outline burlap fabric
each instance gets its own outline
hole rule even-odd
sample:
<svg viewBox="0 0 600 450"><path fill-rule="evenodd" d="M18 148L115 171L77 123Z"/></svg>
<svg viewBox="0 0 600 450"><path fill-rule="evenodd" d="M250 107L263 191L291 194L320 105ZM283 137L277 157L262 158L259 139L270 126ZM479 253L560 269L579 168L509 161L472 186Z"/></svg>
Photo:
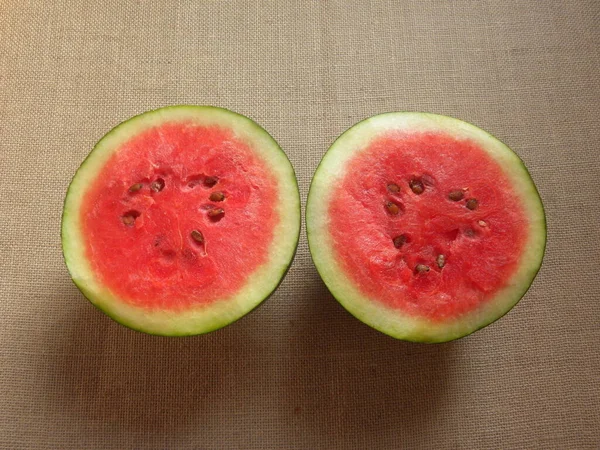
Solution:
<svg viewBox="0 0 600 450"><path fill-rule="evenodd" d="M600 3L596 1L453 0L407 1L180 1L2 0L0 4L0 439L1 448L106 449L600 449L600 160ZM496 135L522 156L540 190L548 214L548 246L544 266L526 298L503 320L465 339L445 345L416 345L396 341L366 327L346 313L328 293L311 263L304 231L293 267L277 293L256 312L224 330L196 338L172 339L148 336L121 327L93 308L73 286L62 261L59 230L62 201L71 176L93 145L109 128L133 115L152 108L181 103L220 105L254 118L276 138L295 165L303 199L320 158L337 135L366 116L393 110L422 110L450 115L473 122Z"/></svg>

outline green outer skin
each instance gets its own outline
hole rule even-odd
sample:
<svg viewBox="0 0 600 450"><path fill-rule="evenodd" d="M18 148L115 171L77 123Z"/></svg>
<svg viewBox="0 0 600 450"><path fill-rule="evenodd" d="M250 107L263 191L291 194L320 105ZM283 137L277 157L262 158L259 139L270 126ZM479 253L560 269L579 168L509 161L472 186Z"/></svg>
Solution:
<svg viewBox="0 0 600 450"><path fill-rule="evenodd" d="M121 123L108 132L94 147L79 167L70 184L64 200L61 229L61 239L66 266L75 285L92 304L117 322L131 329L153 335L168 336L187 336L207 333L224 327L236 321L252 311L273 294L285 277L295 256L301 228L300 195L294 170L287 156L274 139L261 127L249 118L226 109L212 106L175 105L141 113ZM272 258L252 275L250 280L231 298L217 300L208 306L193 310L188 318L188 311L177 313L149 311L139 307L127 305L98 281L83 254L84 247L79 225L79 208L86 186L90 186L108 158L118 146L136 133L162 123L166 123L179 118L198 120L200 124L218 124L230 126L235 133L242 129L242 140L248 144L256 144L255 148L259 153L279 160L278 165L263 157L268 167L274 171L280 185L279 205L281 222L277 227L271 249ZM136 320L148 316L154 317L150 324ZM100 152L104 160L99 163L91 160ZM129 313L126 317L117 310L121 306ZM103 144L108 140L116 141L112 147ZM124 133L123 139L119 139L119 133Z"/></svg>
<svg viewBox="0 0 600 450"><path fill-rule="evenodd" d="M512 309L525 294L541 267L546 245L546 217L539 193L524 163L511 149L489 133L469 123L453 118L429 113L411 112L390 112L368 118L354 125L337 138L323 157L315 172L308 195L305 220L310 252L319 273L327 287L339 303L360 321L394 338L412 342L429 343L447 342L464 337L498 320ZM328 236L327 225L328 196L335 193L335 188L327 189L344 175L344 165L353 155L366 147L373 137L392 129L423 131L445 131L457 137L473 139L502 166L506 174L515 184L516 193L521 195L529 219L530 231L521 264L505 288L501 291L483 307L453 321L433 322L427 319L405 315L400 311L391 309L360 292L335 259L335 255Z"/></svg>

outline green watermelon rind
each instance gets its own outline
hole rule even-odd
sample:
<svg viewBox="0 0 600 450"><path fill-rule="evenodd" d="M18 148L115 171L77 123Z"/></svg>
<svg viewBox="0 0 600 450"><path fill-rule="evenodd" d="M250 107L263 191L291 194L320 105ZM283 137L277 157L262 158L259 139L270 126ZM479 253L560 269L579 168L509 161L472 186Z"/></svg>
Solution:
<svg viewBox="0 0 600 450"><path fill-rule="evenodd" d="M308 194L305 217L310 253L319 274L334 298L351 314L364 323L383 333L400 340L425 343L440 343L462 338L496 321L509 312L527 292L541 267L546 245L546 217L539 193L524 163L509 147L487 132L470 123L457 119L436 114L416 112L389 112L368 118L354 125L337 138L324 155L314 174ZM391 309L360 292L338 263L327 232L328 196L336 194L332 184L343 176L345 163L356 153L367 147L369 141L380 133L393 129L420 131L445 131L457 137L474 140L503 167L505 173L513 182L516 193L521 196L529 222L530 230L521 263L506 287L480 308L454 320L443 322L434 322L427 319L406 315L399 311Z"/></svg>
<svg viewBox="0 0 600 450"><path fill-rule="evenodd" d="M175 105L141 113L119 124L102 137L79 167L71 181L64 200L61 228L61 239L66 266L74 284L92 304L120 324L137 331L159 336L187 336L208 333L224 327L240 319L252 311L272 295L285 277L295 256L300 235L301 221L300 195L295 172L287 156L271 135L259 125L247 117L226 109L212 106ZM94 182L96 175L119 145L143 130L179 119L188 119L203 124L221 125L230 127L237 137L250 144L262 156L264 161L277 178L280 192L278 207L281 219L275 230L268 261L249 277L246 283L233 297L214 301L210 305L183 311L157 311L134 306L115 295L97 279L85 255L85 242L79 226L79 207L88 187Z"/></svg>

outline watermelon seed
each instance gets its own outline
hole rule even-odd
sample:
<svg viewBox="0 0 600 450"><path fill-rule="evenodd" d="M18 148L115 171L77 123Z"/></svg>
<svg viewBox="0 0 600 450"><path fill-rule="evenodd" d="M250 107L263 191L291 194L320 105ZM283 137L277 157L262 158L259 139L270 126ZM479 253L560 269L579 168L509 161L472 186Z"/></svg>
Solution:
<svg viewBox="0 0 600 450"><path fill-rule="evenodd" d="M212 192L209 198L212 201L216 202L220 202L224 200L225 198L225 196L223 192Z"/></svg>
<svg viewBox="0 0 600 450"><path fill-rule="evenodd" d="M481 220L479 220L478 223L481 227L487 227L487 223L485 221Z"/></svg>
<svg viewBox="0 0 600 450"><path fill-rule="evenodd" d="M164 179L160 178L159 178L158 179L151 183L150 187L152 191L157 192L159 192L163 190L165 186L165 184Z"/></svg>
<svg viewBox="0 0 600 450"><path fill-rule="evenodd" d="M404 244L408 242L408 237L404 234L403 234L394 238L393 241L394 246L398 249L402 247Z"/></svg>
<svg viewBox="0 0 600 450"><path fill-rule="evenodd" d="M214 176L209 176L204 179L204 184L208 187L213 187L218 181L218 177Z"/></svg>
<svg viewBox="0 0 600 450"><path fill-rule="evenodd" d="M444 267L446 262L446 258L445 255L441 254L437 256L436 262L437 264L440 269Z"/></svg>
<svg viewBox="0 0 600 450"><path fill-rule="evenodd" d="M140 216L140 212L133 210L126 212L122 217L122 222L127 226L133 226L136 219L136 218Z"/></svg>
<svg viewBox="0 0 600 450"><path fill-rule="evenodd" d="M475 235L475 234L474 230L469 228L465 230L465 235L469 237L474 237Z"/></svg>
<svg viewBox="0 0 600 450"><path fill-rule="evenodd" d="M426 273L430 271L430 267L426 265L422 264L418 264L415 268L416 273Z"/></svg>
<svg viewBox="0 0 600 450"><path fill-rule="evenodd" d="M132 226L134 224L135 218L132 216L126 215L128 216L123 216L122 219L123 223L128 226Z"/></svg>
<svg viewBox="0 0 600 450"><path fill-rule="evenodd" d="M474 210L477 209L478 205L478 201L474 198L469 198L466 203L466 207L470 210Z"/></svg>
<svg viewBox="0 0 600 450"><path fill-rule="evenodd" d="M208 216L212 218L215 218L224 215L225 212L224 209L220 208L213 208L208 211Z"/></svg>
<svg viewBox="0 0 600 450"><path fill-rule="evenodd" d="M414 193L418 195L422 194L424 191L424 185L420 179L419 179L414 178L409 181L409 186L413 192Z"/></svg>
<svg viewBox="0 0 600 450"><path fill-rule="evenodd" d="M387 201L385 205L386 208L389 213L393 215L399 215L397 214L401 211L400 210L399 206L395 203L391 201Z"/></svg>
<svg viewBox="0 0 600 450"><path fill-rule="evenodd" d="M394 194L398 193L400 191L400 187L396 184L395 183L391 183L387 185L387 187L388 191Z"/></svg>
<svg viewBox="0 0 600 450"><path fill-rule="evenodd" d="M191 236L193 240L200 244L204 243L204 238L202 233L201 232L197 230L193 230L191 233Z"/></svg>
<svg viewBox="0 0 600 450"><path fill-rule="evenodd" d="M453 201L459 201L463 199L464 198L464 194L462 190L453 190L448 194L448 198Z"/></svg>
<svg viewBox="0 0 600 450"><path fill-rule="evenodd" d="M136 183L129 187L129 192L132 193L139 191L141 188L142 190L143 184L141 183Z"/></svg>

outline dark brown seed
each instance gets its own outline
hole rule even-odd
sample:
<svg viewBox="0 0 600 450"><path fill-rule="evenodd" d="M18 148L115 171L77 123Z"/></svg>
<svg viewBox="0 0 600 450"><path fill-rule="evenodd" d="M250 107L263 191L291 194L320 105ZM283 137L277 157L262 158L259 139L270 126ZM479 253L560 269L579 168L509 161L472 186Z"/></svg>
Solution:
<svg viewBox="0 0 600 450"><path fill-rule="evenodd" d="M225 213L224 209L220 208L214 208L208 211L208 216L211 217L217 217L222 215Z"/></svg>
<svg viewBox="0 0 600 450"><path fill-rule="evenodd" d="M466 206L469 210L473 210L477 209L478 205L478 201L476 199L472 198L471 198L466 201Z"/></svg>
<svg viewBox="0 0 600 450"><path fill-rule="evenodd" d="M398 249L402 247L408 240L406 235L402 234L394 238L393 241L394 246Z"/></svg>
<svg viewBox="0 0 600 450"><path fill-rule="evenodd" d="M397 215L399 213L400 209L396 203L389 201L385 204L386 209L389 213L393 215Z"/></svg>
<svg viewBox="0 0 600 450"><path fill-rule="evenodd" d="M213 187L218 181L218 177L214 176L209 176L204 179L204 184L209 187Z"/></svg>
<svg viewBox="0 0 600 450"><path fill-rule="evenodd" d="M413 192L414 193L418 195L422 194L423 193L425 189L424 185L420 179L411 179L409 182L409 186Z"/></svg>
<svg viewBox="0 0 600 450"><path fill-rule="evenodd" d="M440 269L444 267L446 262L446 258L445 255L441 254L437 256L436 262L437 264Z"/></svg>
<svg viewBox="0 0 600 450"><path fill-rule="evenodd" d="M163 179L162 178L158 178L158 179L151 183L150 187L152 191L157 192L159 192L164 189L165 185L165 183Z"/></svg>
<svg viewBox="0 0 600 450"><path fill-rule="evenodd" d="M225 196L223 192L214 192L210 195L209 199L214 202L220 202L224 200L225 198Z"/></svg>
<svg viewBox="0 0 600 450"><path fill-rule="evenodd" d="M201 232L197 230L193 230L191 233L191 236L193 240L200 244L204 242L204 238L202 233Z"/></svg>
<svg viewBox="0 0 600 450"><path fill-rule="evenodd" d="M122 222L127 226L133 226L133 225L135 221L135 217L132 215L126 215L122 217Z"/></svg>
<svg viewBox="0 0 600 450"><path fill-rule="evenodd" d="M142 190L143 185L142 183L136 183L129 187L129 192L133 193L139 191L141 188Z"/></svg>
<svg viewBox="0 0 600 450"><path fill-rule="evenodd" d="M395 194L399 192L400 191L400 187L396 184L395 183L391 183L387 185L387 187L388 191Z"/></svg>
<svg viewBox="0 0 600 450"><path fill-rule="evenodd" d="M463 199L464 198L464 194L462 190L456 190L452 191L448 194L448 198L453 201L459 201Z"/></svg>
<svg viewBox="0 0 600 450"><path fill-rule="evenodd" d="M426 273L430 271L430 267L426 265L422 264L418 264L415 268L416 273Z"/></svg>

